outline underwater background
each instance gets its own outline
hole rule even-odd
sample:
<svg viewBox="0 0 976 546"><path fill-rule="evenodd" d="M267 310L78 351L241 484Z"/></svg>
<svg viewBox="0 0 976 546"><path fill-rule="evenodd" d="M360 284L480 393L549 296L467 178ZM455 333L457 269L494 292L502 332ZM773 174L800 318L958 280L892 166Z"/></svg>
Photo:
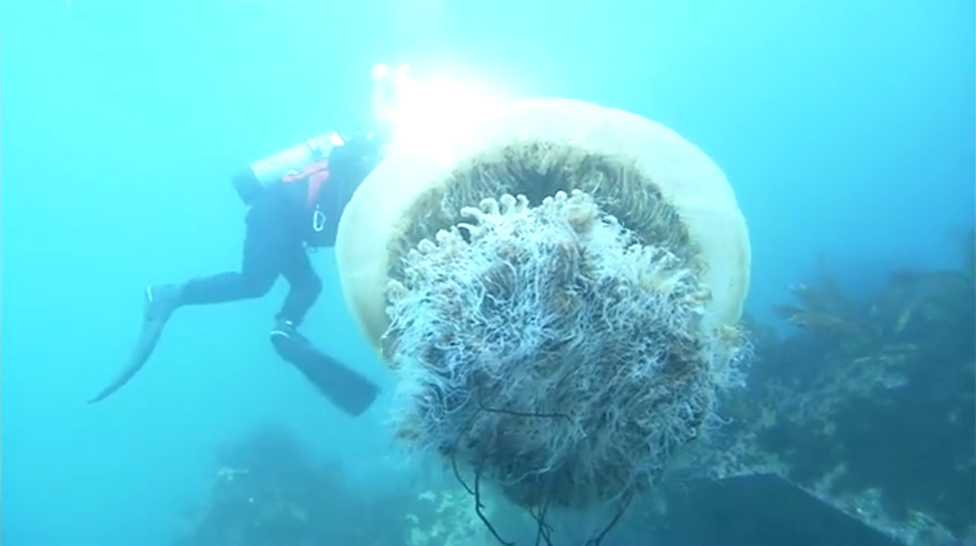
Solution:
<svg viewBox="0 0 976 546"><path fill-rule="evenodd" d="M334 494L376 499L392 483L417 484L425 479L391 447L391 432L384 426L386 397L360 419L349 418L333 408L273 352L266 335L287 288L282 281L262 300L181 311L170 325L151 363L127 387L101 405L84 404L120 366L138 331L144 286L237 268L240 258L244 207L231 188L228 176L242 166L332 128L355 130L370 114L370 66L407 61L415 74L443 74L520 96L564 96L622 108L666 124L707 152L726 172L748 222L753 253L749 316L789 334L791 330L773 308L791 299L788 285L815 281L824 262L840 286L853 295L881 290L893 270L940 271L970 265L976 184L975 4L968 1L578 1L364 0L344 3L307 0L7 0L0 5L0 103L2 275L2 493L0 538L7 546L172 545L181 515L214 473L215 452L269 425L292 431L310 460L340 464L344 486ZM341 301L331 250L312 255L326 288L302 329L316 343L386 387L393 381L366 344ZM362 525L395 526L377 515Z"/></svg>

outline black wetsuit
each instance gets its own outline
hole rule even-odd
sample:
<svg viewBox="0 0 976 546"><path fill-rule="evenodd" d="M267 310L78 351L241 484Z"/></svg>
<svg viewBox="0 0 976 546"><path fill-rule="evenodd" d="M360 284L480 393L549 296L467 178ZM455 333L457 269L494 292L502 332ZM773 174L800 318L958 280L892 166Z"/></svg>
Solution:
<svg viewBox="0 0 976 546"><path fill-rule="evenodd" d="M304 212L305 205L300 198L306 187L304 183L296 183L297 187L279 185L269 188L252 203L246 217L246 231L240 272L228 272L189 281L183 286L182 303L188 305L222 303L261 297L268 293L279 276L285 277L291 288L276 318L286 320L295 326L299 325L320 294L323 285L311 263L305 244L312 230L311 212Z"/></svg>
<svg viewBox="0 0 976 546"><path fill-rule="evenodd" d="M190 281L183 288L183 305L191 305L228 302L261 297L268 293L279 275L284 277L290 285L290 290L276 318L297 327L320 294L322 285L311 264L305 246L306 241L317 247L334 246L339 217L356 188L375 166L379 157L379 139L359 138L333 149L329 155L329 179L322 188L317 204L325 219L320 232L313 231L312 211L307 202L308 181L274 185L254 197L246 219L247 227L240 272L229 272ZM237 175L254 177L253 171L247 170Z"/></svg>
<svg viewBox="0 0 976 546"><path fill-rule="evenodd" d="M314 208L308 201L310 179L272 185L262 191L248 194L246 201L250 206L247 216L242 264L239 272L228 272L191 280L181 285L163 285L147 289L142 332L127 363L113 381L89 402L97 402L104 399L127 383L150 358L166 323L175 309L185 306L223 303L261 297L268 293L279 276L286 278L290 288L270 335L273 346L281 357L291 363L327 397L348 414L357 415L366 410L377 396L378 386L315 347L296 330L322 291L322 284L311 263L306 248L334 246L339 219L352 194L378 161L378 144L370 139L358 139L333 149L328 158L329 178L320 189ZM241 176L254 177L254 172L247 170ZM260 187L255 179L252 187Z"/></svg>

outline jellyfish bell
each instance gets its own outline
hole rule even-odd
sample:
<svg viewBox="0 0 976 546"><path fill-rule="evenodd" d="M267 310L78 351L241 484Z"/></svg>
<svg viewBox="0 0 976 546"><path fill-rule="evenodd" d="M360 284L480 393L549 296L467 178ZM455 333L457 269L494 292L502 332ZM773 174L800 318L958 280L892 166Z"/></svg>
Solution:
<svg viewBox="0 0 976 546"><path fill-rule="evenodd" d="M750 248L746 223L725 175L707 155L669 128L629 112L571 99L532 99L508 105L475 122L436 147L413 146L393 151L358 189L340 222L335 252L346 303L368 339L398 376L397 426L415 446L469 466L518 504L587 507L654 485L675 450L698 436L713 414L717 391L736 382L741 350L738 323L749 284Z"/></svg>

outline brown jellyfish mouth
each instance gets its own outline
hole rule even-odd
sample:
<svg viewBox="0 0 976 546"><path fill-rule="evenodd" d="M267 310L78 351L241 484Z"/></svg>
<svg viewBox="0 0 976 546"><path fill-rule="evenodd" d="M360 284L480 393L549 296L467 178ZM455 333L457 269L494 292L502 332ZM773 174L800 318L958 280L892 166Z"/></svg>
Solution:
<svg viewBox="0 0 976 546"><path fill-rule="evenodd" d="M390 279L403 279L402 257L425 239L433 240L438 232L465 223L462 209L476 205L486 198L496 199L505 194L525 196L529 207L537 207L546 199L561 191L570 194L576 189L592 196L602 211L618 220L624 227L633 231L640 243L666 248L690 267L697 268L699 250L675 208L667 202L651 178L639 170L634 160L592 152L572 143L538 140L529 140L485 149L458 164L443 183L434 185L416 199L404 217L412 219L402 235L391 244Z"/></svg>

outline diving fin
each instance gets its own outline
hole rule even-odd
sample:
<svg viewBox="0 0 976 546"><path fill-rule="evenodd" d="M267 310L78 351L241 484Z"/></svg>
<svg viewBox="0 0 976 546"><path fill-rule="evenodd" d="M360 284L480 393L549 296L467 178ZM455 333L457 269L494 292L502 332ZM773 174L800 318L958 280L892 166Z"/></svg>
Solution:
<svg viewBox="0 0 976 546"><path fill-rule="evenodd" d="M92 399L88 403L96 403L106 398L127 383L143 366L149 359L161 335L165 322L156 320L144 323L140 338L129 359L127 364L120 372L114 380Z"/></svg>
<svg viewBox="0 0 976 546"><path fill-rule="evenodd" d="M368 409L379 394L379 387L368 379L314 348L308 340L292 328L279 328L271 332L271 341L279 355L285 360L292 364L331 402L347 414L354 417L358 416Z"/></svg>
<svg viewBox="0 0 976 546"><path fill-rule="evenodd" d="M91 404L105 399L126 384L132 377L136 375L150 358L157 344L167 320L171 314L180 304L179 288L168 285L156 288L151 287L147 288L145 305L143 326L137 343L125 366L118 374L115 379L87 403Z"/></svg>

